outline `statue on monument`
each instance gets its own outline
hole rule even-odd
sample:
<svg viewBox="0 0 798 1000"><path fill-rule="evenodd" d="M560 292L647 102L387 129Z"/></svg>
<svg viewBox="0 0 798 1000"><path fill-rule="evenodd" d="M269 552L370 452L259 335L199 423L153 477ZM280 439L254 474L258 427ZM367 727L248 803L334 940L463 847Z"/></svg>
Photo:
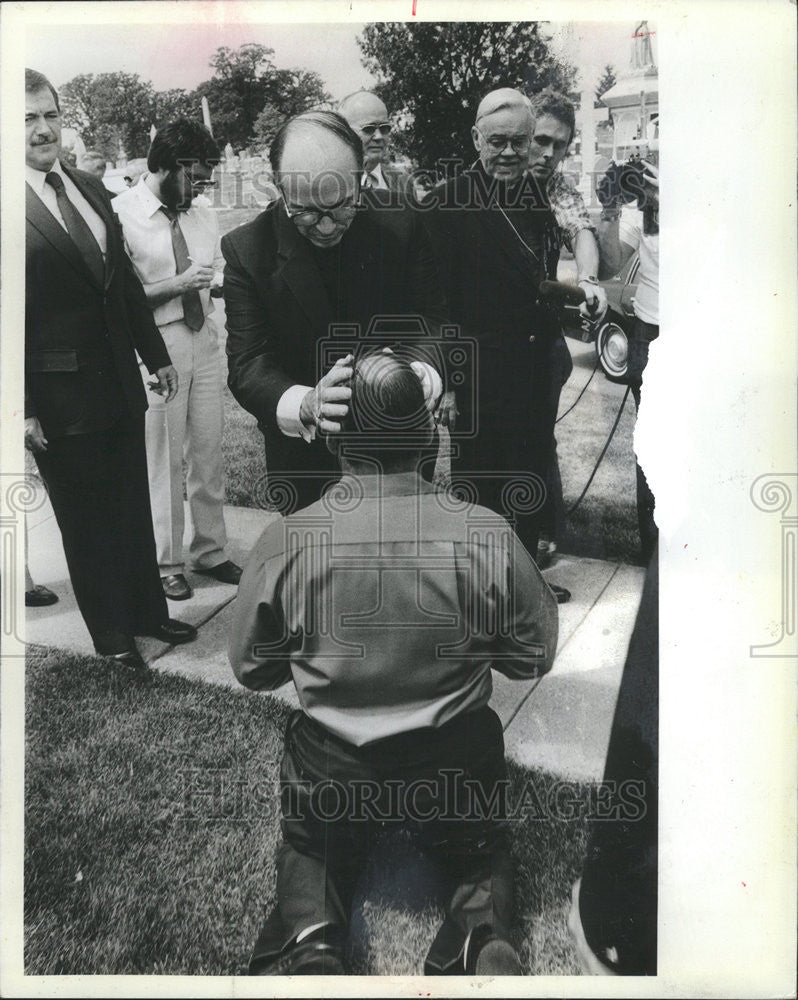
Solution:
<svg viewBox="0 0 798 1000"><path fill-rule="evenodd" d="M644 71L654 66L654 60L652 47L650 39L651 34L648 30L648 21L641 21L634 30L631 62L630 69L632 73Z"/></svg>

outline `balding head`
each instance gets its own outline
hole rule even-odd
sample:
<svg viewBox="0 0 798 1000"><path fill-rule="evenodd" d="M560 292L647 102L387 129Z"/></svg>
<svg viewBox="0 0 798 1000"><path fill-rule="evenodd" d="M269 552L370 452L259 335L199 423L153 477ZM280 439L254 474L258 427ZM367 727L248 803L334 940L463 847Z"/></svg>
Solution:
<svg viewBox="0 0 798 1000"><path fill-rule="evenodd" d="M508 109L517 109L528 114L531 120L530 100L521 92L511 88L500 88L491 92L484 97L477 108L475 123L479 124L482 118L495 112Z"/></svg>
<svg viewBox="0 0 798 1000"><path fill-rule="evenodd" d="M270 157L274 178L281 191L289 214L302 235L316 245L322 247L332 246L339 241L354 218L354 204L358 199L362 159L360 141L343 118L334 112L314 111L297 116L283 125L275 137L270 150ZM315 220L306 221L314 213L319 217Z"/></svg>
<svg viewBox="0 0 798 1000"><path fill-rule="evenodd" d="M520 180L527 165L533 122L529 101L520 91L509 88L501 88L491 92L481 101L477 109L476 122L472 129L472 137L483 167L487 174L505 183L513 184Z"/></svg>
<svg viewBox="0 0 798 1000"><path fill-rule="evenodd" d="M339 106L339 112L347 121L362 141L365 169L370 172L386 157L391 126L386 106L377 95L363 90L344 97Z"/></svg>

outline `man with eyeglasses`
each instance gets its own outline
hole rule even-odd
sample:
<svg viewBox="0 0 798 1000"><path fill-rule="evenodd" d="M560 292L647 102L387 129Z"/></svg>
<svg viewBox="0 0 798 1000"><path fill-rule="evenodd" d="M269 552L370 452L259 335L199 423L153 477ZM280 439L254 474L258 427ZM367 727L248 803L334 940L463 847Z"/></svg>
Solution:
<svg viewBox="0 0 798 1000"><path fill-rule="evenodd" d="M242 570L225 556L224 489L221 440L223 424L222 373L216 331L208 317L214 308L212 297L221 297L222 263L217 219L211 208L196 203L196 197L213 185L212 172L221 155L209 131L199 122L180 118L158 130L147 153L148 172L133 186L112 201L121 223L127 249L180 378L180 389L168 408L160 401L151 407L146 418L147 452L152 510L162 587L168 600L188 600L194 592L185 575L183 483L183 460L186 464L186 489L193 528L187 558L194 572L237 586Z"/></svg>
<svg viewBox="0 0 798 1000"><path fill-rule="evenodd" d="M552 194L556 168L564 157L573 136L573 108L567 124L548 110L533 114L529 99L517 90L502 88L487 95L479 105L471 135L479 158L475 164L434 191L427 222L445 284L452 319L478 343L477 383L457 391L457 405L466 426L476 426L476 436L458 438L454 427L452 474L472 475L480 503L514 517L516 531L533 556L537 550L541 511L528 509L508 510L505 503L514 479L520 484L531 474L544 484L552 454L553 430L568 351L562 339L558 312L538 295L541 280L556 277L562 228L574 239L580 281L591 301L601 307L595 276L599 262L593 234L594 255L587 253L580 233L592 227L583 206L559 206ZM571 596L563 589L557 588L561 602Z"/></svg>
<svg viewBox="0 0 798 1000"><path fill-rule="evenodd" d="M393 128L385 104L374 94L363 90L344 97L339 106L339 112L347 121L360 138L363 145L363 166L362 186L364 190L397 192L406 197L413 197L412 180L407 173L391 165L388 159L389 138Z"/></svg>
<svg viewBox="0 0 798 1000"><path fill-rule="evenodd" d="M360 203L363 156L361 141L342 116L330 111L309 111L297 116L281 126L270 147L270 162L281 197L251 222L225 235L221 244L225 262L224 289L227 323L228 385L239 403L256 417L265 439L268 480L272 501L285 497L285 508L303 507L317 500L324 487L340 477L337 465L320 437L339 432L351 391L346 384L352 373L348 348L374 328L374 320L386 319L396 332L381 343L411 358L431 409L441 393L441 380L423 336L402 348L403 336L420 315L433 332L445 317L445 304L427 235L417 214L404 207L388 211ZM335 355L333 329L349 331L335 365L323 360L325 342Z"/></svg>

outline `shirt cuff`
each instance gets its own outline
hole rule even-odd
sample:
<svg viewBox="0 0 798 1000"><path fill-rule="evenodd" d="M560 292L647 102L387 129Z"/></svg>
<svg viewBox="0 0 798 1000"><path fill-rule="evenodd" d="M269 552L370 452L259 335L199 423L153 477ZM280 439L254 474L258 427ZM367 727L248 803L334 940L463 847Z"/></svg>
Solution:
<svg viewBox="0 0 798 1000"><path fill-rule="evenodd" d="M411 367L421 381L424 394L425 403L430 410L432 410L440 397L443 387L441 377L435 368L427 362L415 361L411 363Z"/></svg>
<svg viewBox="0 0 798 1000"><path fill-rule="evenodd" d="M276 419L279 430L288 437L300 437L308 443L315 439L315 427L307 428L300 419L300 409L302 401L307 393L313 387L301 385L293 385L287 389L279 399L276 410Z"/></svg>

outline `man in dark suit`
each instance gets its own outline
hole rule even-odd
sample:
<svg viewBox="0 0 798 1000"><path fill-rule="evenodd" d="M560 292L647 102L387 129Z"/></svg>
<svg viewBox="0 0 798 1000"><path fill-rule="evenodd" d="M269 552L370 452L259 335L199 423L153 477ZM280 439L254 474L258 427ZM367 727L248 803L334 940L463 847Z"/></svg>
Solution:
<svg viewBox="0 0 798 1000"><path fill-rule="evenodd" d="M304 507L318 498L325 485L338 479L339 469L318 435L337 433L348 406L351 353L374 332L374 321L391 332L384 343L399 353L403 339L431 409L440 395L441 383L431 346L425 345L421 316L433 329L445 316L445 306L427 236L416 213L404 208L382 211L371 205L358 207L363 158L360 140L340 115L325 111L304 113L283 125L269 150L273 173L282 197L254 220L224 237L221 244L226 263L224 283L228 335L229 387L243 407L256 416L265 438L269 485L273 502L287 494L286 508ZM331 324L348 327L352 333L324 354L324 342L331 346ZM415 326L423 331L411 348L407 334Z"/></svg>
<svg viewBox="0 0 798 1000"><path fill-rule="evenodd" d="M471 436L453 434L452 474L472 475L480 503L513 518L515 530L531 553L535 555L562 378L554 376L561 367L570 368L570 356L563 340L558 312L538 295L542 279L556 279L560 240L559 223L548 189L553 153L560 162L573 136L573 127L549 115L534 122L528 99L519 92L505 87L486 96L478 107L472 138L479 157L475 164L432 191L425 216L444 282L452 318L478 345L477 380L456 393L461 425L475 431ZM580 274L585 255L577 248L580 281L591 300L597 296L595 276ZM562 602L570 596L563 588L553 588ZM508 504L514 494L523 501L513 510ZM550 125L553 134L544 136L540 124Z"/></svg>
<svg viewBox="0 0 798 1000"><path fill-rule="evenodd" d="M145 665L135 645L134 635L151 635L174 644L196 638L194 627L169 619L157 567L149 499L143 423L147 403L134 350L138 351L154 378L153 389L171 399L177 388L177 377L141 286L123 249L120 232L102 182L86 173L65 168L58 162L61 134L58 98L53 86L38 72L26 70L26 327L25 444L33 453L58 520L76 601L98 652L141 669Z"/></svg>

